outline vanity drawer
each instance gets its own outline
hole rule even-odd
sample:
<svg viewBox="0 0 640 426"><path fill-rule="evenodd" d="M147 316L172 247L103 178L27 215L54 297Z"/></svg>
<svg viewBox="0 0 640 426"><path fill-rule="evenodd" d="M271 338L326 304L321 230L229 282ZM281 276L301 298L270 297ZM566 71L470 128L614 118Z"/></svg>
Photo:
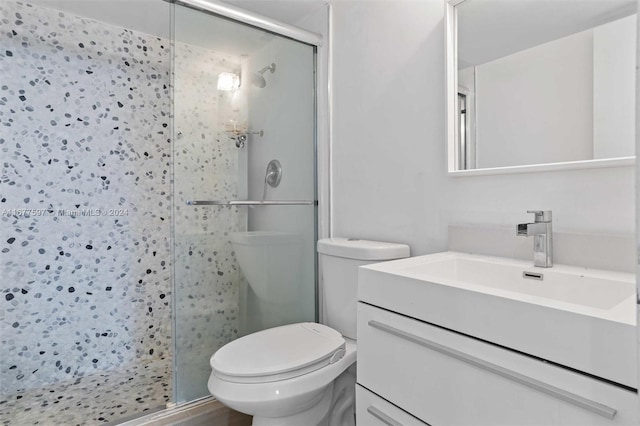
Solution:
<svg viewBox="0 0 640 426"><path fill-rule="evenodd" d="M638 425L638 406L636 393L545 362L413 319L362 303L358 303L358 383L430 425L581 425Z"/></svg>
<svg viewBox="0 0 640 426"><path fill-rule="evenodd" d="M359 385L356 385L356 422L358 426L428 426L428 425Z"/></svg>

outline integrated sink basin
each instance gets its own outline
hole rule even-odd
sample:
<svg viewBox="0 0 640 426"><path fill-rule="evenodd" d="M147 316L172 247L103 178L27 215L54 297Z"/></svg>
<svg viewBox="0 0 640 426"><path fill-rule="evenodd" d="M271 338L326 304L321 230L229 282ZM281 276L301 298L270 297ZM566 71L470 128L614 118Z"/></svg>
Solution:
<svg viewBox="0 0 640 426"><path fill-rule="evenodd" d="M610 310L635 294L634 275L604 271L595 271L561 265L544 269L536 268L527 263L506 259L475 256L456 253L445 253L431 256L419 265L403 268L402 273L409 277L462 287L466 287L472 290L489 292L506 297L511 297L536 303L567 303L589 308Z"/></svg>
<svg viewBox="0 0 640 426"><path fill-rule="evenodd" d="M551 268L535 268L530 262L513 259L449 252L445 252L360 267L359 273L358 300L410 315L418 319L506 347L625 386L637 389L635 310L635 275L624 273L560 265L555 265Z"/></svg>

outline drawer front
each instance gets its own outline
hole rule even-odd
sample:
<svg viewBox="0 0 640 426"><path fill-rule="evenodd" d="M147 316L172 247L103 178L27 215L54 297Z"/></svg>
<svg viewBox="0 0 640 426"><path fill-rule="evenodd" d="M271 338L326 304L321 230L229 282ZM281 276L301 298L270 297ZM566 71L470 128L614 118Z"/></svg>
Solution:
<svg viewBox="0 0 640 426"><path fill-rule="evenodd" d="M638 425L637 394L553 365L406 317L365 304L358 303L358 382L380 396L431 425L510 425Z"/></svg>
<svg viewBox="0 0 640 426"><path fill-rule="evenodd" d="M357 426L429 426L416 418L376 395L361 386L356 385L356 420Z"/></svg>

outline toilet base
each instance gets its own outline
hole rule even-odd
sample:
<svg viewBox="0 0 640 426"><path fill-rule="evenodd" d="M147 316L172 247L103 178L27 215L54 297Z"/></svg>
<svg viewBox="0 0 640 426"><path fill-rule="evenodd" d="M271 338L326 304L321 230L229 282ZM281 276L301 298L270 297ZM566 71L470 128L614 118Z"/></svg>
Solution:
<svg viewBox="0 0 640 426"><path fill-rule="evenodd" d="M324 394L319 402L315 405L307 410L297 414L285 417L274 418L254 416L252 426L298 426L302 425L315 426L355 426L355 401L356 367L354 363L324 390Z"/></svg>
<svg viewBox="0 0 640 426"><path fill-rule="evenodd" d="M355 397L356 375L356 364L353 364L337 378L334 383L334 390L331 407L328 414L328 426L355 426Z"/></svg>
<svg viewBox="0 0 640 426"><path fill-rule="evenodd" d="M253 419L252 426L294 426L307 425L328 426L327 420L328 414L332 400L334 384L332 382L326 389L320 402L307 410L297 414L285 417L274 418L254 416Z"/></svg>

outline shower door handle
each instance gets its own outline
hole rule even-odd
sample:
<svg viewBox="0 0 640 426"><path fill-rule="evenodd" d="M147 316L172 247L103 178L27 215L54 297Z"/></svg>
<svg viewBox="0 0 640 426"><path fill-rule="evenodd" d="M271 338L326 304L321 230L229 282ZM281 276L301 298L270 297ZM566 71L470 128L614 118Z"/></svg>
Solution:
<svg viewBox="0 0 640 426"><path fill-rule="evenodd" d="M253 206L286 205L318 205L317 200L266 200L262 201L240 200L231 200L229 201L221 200L201 201L191 200L186 202L187 205L207 205L230 206Z"/></svg>

